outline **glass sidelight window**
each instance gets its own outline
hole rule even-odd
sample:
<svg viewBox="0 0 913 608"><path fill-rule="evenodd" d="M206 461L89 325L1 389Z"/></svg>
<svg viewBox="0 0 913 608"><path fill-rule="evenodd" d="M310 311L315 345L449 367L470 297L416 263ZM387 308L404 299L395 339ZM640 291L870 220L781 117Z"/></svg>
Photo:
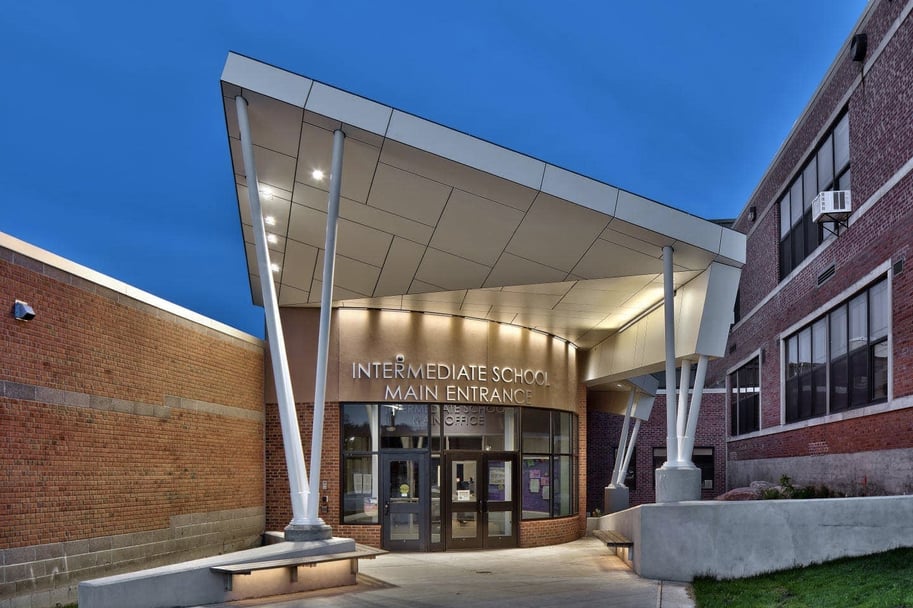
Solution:
<svg viewBox="0 0 913 608"><path fill-rule="evenodd" d="M574 515L577 511L577 425L577 416L568 412L530 408L524 408L521 415L522 456L521 465L522 519L539 519Z"/></svg>

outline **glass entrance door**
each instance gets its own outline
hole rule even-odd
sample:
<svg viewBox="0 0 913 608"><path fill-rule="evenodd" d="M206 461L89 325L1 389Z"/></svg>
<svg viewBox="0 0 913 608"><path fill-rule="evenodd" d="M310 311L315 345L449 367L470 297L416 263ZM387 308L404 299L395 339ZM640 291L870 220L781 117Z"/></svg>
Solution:
<svg viewBox="0 0 913 608"><path fill-rule="evenodd" d="M382 546L386 550L423 551L428 550L429 526L428 514L430 510L429 491L429 480L427 468L428 454L407 454L382 454L381 470L383 493Z"/></svg>
<svg viewBox="0 0 913 608"><path fill-rule="evenodd" d="M463 453L449 453L445 458L445 468L448 476L445 491L449 498L445 515L446 549L467 549L513 547L517 541L517 505L516 494L517 472L517 456L513 453L500 452Z"/></svg>

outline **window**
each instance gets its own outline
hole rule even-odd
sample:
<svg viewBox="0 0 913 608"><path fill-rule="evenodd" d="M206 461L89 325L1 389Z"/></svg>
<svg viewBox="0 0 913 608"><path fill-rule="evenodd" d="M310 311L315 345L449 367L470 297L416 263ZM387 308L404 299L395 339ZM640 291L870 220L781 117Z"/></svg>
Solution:
<svg viewBox="0 0 913 608"><path fill-rule="evenodd" d="M696 447L693 449L692 460L693 464L701 470L701 488L704 490L713 490L715 479L714 448L710 447ZM653 448L653 469L661 468L666 460L666 448Z"/></svg>
<svg viewBox="0 0 913 608"><path fill-rule="evenodd" d="M406 450L426 452L431 459L433 471L440 463L441 455L453 451L521 451L522 499L523 519L535 519L572 516L578 511L578 452L577 416L572 413L545 409L486 406L469 404L381 403L342 403L341 408L341 480L342 524L380 524L378 511L379 484L383 482L379 465L381 457ZM436 500L432 483L432 504Z"/></svg>
<svg viewBox="0 0 913 608"><path fill-rule="evenodd" d="M732 436L753 432L760 429L760 397L759 358L755 357L730 375L730 391L729 396L730 418L730 432Z"/></svg>
<svg viewBox="0 0 913 608"><path fill-rule="evenodd" d="M785 339L786 362L785 369L786 422L794 422L863 406L887 399L888 353L887 343L889 311L886 279L882 279Z"/></svg>
<svg viewBox="0 0 913 608"><path fill-rule="evenodd" d="M779 261L780 279L782 280L820 245L828 231L836 231L836 226L829 223L823 228L812 221L811 203L820 191L850 189L850 170L848 114L844 113L832 130L825 137L815 152L795 177L779 202L780 226L780 242Z"/></svg>
<svg viewBox="0 0 913 608"><path fill-rule="evenodd" d="M522 461L521 472L523 519L538 519L574 515L577 511L577 417L571 413L525 407L521 412Z"/></svg>

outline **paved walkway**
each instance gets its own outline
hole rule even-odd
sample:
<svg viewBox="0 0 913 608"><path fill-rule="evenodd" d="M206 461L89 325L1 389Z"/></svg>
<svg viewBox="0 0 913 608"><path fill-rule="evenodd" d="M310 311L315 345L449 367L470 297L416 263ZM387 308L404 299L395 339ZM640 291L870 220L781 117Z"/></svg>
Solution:
<svg viewBox="0 0 913 608"><path fill-rule="evenodd" d="M615 608L687 608L695 606L688 594L688 585L640 578L598 540L589 537L570 543L550 547L473 552L423 553L391 553L372 560L361 560L357 585L348 587L256 600L240 601L216 605L220 607L293 608L389 608L407 606L411 608L581 608L599 605Z"/></svg>

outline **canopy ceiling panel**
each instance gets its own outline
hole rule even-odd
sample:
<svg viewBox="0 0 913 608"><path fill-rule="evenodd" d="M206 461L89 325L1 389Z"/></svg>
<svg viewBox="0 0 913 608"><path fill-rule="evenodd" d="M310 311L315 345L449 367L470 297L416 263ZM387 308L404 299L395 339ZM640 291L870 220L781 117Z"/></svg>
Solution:
<svg viewBox="0 0 913 608"><path fill-rule="evenodd" d="M270 259L281 306L319 306L320 292L333 129L345 131L334 305L444 313L516 324L556 335L584 349L593 347L657 306L662 301L662 247L673 246L675 287L685 285L716 262L739 268L744 262L744 235L681 211L373 101L233 53L228 57L222 76L223 99L253 300L261 305L247 194L247 180L241 158L235 99L240 94L247 100L263 211L268 223Z"/></svg>

